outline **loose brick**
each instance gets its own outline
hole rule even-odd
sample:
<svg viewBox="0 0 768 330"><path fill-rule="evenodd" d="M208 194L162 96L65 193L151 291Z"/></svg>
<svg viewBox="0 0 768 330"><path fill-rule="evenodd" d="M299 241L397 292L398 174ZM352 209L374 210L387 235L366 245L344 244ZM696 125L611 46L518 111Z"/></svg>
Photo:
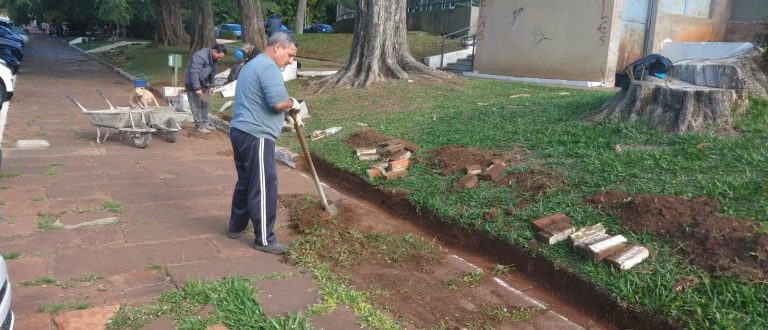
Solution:
<svg viewBox="0 0 768 330"><path fill-rule="evenodd" d="M505 167L503 164L494 164L489 167L480 175L479 179L486 181L494 181L494 182L501 178L502 175L504 171Z"/></svg>
<svg viewBox="0 0 768 330"><path fill-rule="evenodd" d="M410 161L408 158L404 158L397 160L389 161L388 167L388 171L396 171L405 170L408 168Z"/></svg>
<svg viewBox="0 0 768 330"><path fill-rule="evenodd" d="M379 155L376 153L365 153L367 154L362 154L358 155L358 159L362 161L378 160L379 159Z"/></svg>
<svg viewBox="0 0 768 330"><path fill-rule="evenodd" d="M483 172L482 167L483 166L477 165L469 165L465 168L467 176L468 175L479 175Z"/></svg>
<svg viewBox="0 0 768 330"><path fill-rule="evenodd" d="M618 268L622 270L627 270L633 267L649 257L649 250L642 246L633 245L629 245L623 249L612 254L606 258L606 261L613 266Z"/></svg>
<svg viewBox="0 0 768 330"><path fill-rule="evenodd" d="M583 256L587 257L587 247L598 242L605 240L612 236L608 234L601 234L596 236L588 238L577 243L573 246L577 253Z"/></svg>
<svg viewBox="0 0 768 330"><path fill-rule="evenodd" d="M363 154L373 154L377 153L377 152L376 148L357 148L359 149L355 149L357 157Z"/></svg>
<svg viewBox="0 0 768 330"><path fill-rule="evenodd" d="M593 237L607 233L604 227L601 223L599 223L592 226L585 227L580 229L569 236L569 243L572 245L578 244L580 242Z"/></svg>
<svg viewBox="0 0 768 330"><path fill-rule="evenodd" d="M623 249L626 244L623 244L627 241L625 237L621 235L616 235L596 243L589 245L586 249L587 255L590 260L595 263L598 263L604 259L617 251Z"/></svg>
<svg viewBox="0 0 768 330"><path fill-rule="evenodd" d="M454 185L453 189L455 192L459 192L464 190L466 189L473 188L477 186L479 181L476 175L466 175L457 181Z"/></svg>
<svg viewBox="0 0 768 330"><path fill-rule="evenodd" d="M539 231L537 234L539 239L543 242L549 245L553 245L559 242L566 240L570 234L574 232L575 228L571 226L563 227L559 230L554 230L563 224L556 224L550 227L551 232Z"/></svg>
<svg viewBox="0 0 768 330"><path fill-rule="evenodd" d="M405 159L410 159L412 154L411 153L411 152L405 150L401 150L401 151L394 154L389 157L389 160L392 161L400 160Z"/></svg>
<svg viewBox="0 0 768 330"><path fill-rule="evenodd" d="M372 167L367 170L366 171L367 174L370 180L374 178L382 175L382 171L378 168L376 167Z"/></svg>
<svg viewBox="0 0 768 330"><path fill-rule="evenodd" d="M536 220L532 222L532 224L536 231L542 231L547 232L547 228L556 223L563 223L571 225L570 219L566 215L562 213L556 213Z"/></svg>
<svg viewBox="0 0 768 330"><path fill-rule="evenodd" d="M387 180L391 180L407 176L408 175L408 171L406 170L402 170L398 171L388 171L384 173L383 173Z"/></svg>

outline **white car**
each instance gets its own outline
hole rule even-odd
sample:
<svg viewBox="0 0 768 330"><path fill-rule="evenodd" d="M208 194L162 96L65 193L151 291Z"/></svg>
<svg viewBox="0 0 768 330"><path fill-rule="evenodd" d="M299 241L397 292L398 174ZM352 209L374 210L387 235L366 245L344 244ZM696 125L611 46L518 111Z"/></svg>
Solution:
<svg viewBox="0 0 768 330"><path fill-rule="evenodd" d="M11 282L9 278L5 261L1 255L0 258L0 330L12 330L14 323L14 316L10 308L11 306Z"/></svg>
<svg viewBox="0 0 768 330"><path fill-rule="evenodd" d="M12 70L10 67L4 60L0 60L0 104L11 99L13 95L16 76L12 74Z"/></svg>

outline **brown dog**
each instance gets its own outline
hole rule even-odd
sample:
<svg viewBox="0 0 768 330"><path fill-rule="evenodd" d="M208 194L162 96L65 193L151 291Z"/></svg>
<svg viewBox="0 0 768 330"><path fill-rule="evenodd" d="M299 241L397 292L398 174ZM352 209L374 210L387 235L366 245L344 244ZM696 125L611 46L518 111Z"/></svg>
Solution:
<svg viewBox="0 0 768 330"><path fill-rule="evenodd" d="M154 106L159 106L158 102L152 92L142 87L139 87L134 89L130 97L130 108L134 109L139 108L145 108L151 104L149 103L154 103Z"/></svg>

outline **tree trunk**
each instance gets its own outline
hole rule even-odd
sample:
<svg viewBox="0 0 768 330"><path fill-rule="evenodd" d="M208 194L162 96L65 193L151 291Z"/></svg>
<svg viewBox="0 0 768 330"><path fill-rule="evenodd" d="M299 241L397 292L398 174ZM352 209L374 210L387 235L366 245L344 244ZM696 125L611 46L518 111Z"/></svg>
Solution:
<svg viewBox="0 0 768 330"><path fill-rule="evenodd" d="M294 28L295 34L303 34L304 25L306 18L307 0L299 0L298 4L297 9L296 19Z"/></svg>
<svg viewBox="0 0 768 330"><path fill-rule="evenodd" d="M364 88L374 83L385 82L392 79L412 79L423 78L439 80L449 79L453 76L448 73L427 67L412 57L407 43L406 26L406 0L356 0L356 14L354 20L354 29L352 49L346 66L338 72L311 85L310 90L319 93L330 87L355 87Z"/></svg>
<svg viewBox="0 0 768 330"><path fill-rule="evenodd" d="M216 41L215 41L213 21L212 0L191 0L191 9L193 16L192 36L190 44L190 54L200 49L213 46Z"/></svg>
<svg viewBox="0 0 768 330"><path fill-rule="evenodd" d="M764 98L768 98L768 79L760 69L757 62L759 57L756 53L751 55L737 56L720 59L708 60L686 60L675 63L672 69L668 74L672 77L694 84L699 85L719 88L740 89L746 89L750 93L758 97Z"/></svg>
<svg viewBox="0 0 768 330"><path fill-rule="evenodd" d="M652 127L672 132L680 132L703 131L714 128L721 129L730 129L732 122L732 108L735 115L746 111L748 102L746 90L742 89L725 89L694 85L679 81L671 81L652 78L648 81L633 81L628 89L620 92L613 98L603 105L600 112L591 118L592 121L613 120L625 120L631 122L639 121L648 123Z"/></svg>
<svg viewBox="0 0 768 330"><path fill-rule="evenodd" d="M262 52L266 45L266 39L262 15L260 0L237 0L240 13L241 30L241 36L243 43L249 43Z"/></svg>
<svg viewBox="0 0 768 330"><path fill-rule="evenodd" d="M151 47L160 47L183 44L189 42L189 37L183 28L180 11L180 0L159 0L156 13L157 17L156 29Z"/></svg>

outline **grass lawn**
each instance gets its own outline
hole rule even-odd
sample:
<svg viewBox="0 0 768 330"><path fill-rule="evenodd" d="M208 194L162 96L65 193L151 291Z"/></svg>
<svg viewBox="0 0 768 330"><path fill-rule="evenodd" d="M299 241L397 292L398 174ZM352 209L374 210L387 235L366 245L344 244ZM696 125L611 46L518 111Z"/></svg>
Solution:
<svg viewBox="0 0 768 330"><path fill-rule="evenodd" d="M533 219L563 211L579 227L602 222L612 234L623 234L632 242L649 246L656 255L631 271L621 272L602 264L595 265L577 256L563 244L533 250L594 283L623 304L642 307L689 328L738 329L768 329L768 288L765 283L751 282L731 277L711 275L675 254L679 247L646 234L632 232L622 227L614 214L604 213L584 204L583 199L597 192L609 189L633 193L664 194L711 198L719 202L721 213L750 219L757 223L768 221L768 165L768 102L752 99L749 115L737 120L738 135L718 135L711 133L667 134L636 125L620 123L589 124L584 120L614 93L610 92L558 88L494 81L461 79L450 84L397 82L364 90L344 89L318 96L301 93L310 82L297 80L289 84L292 95L305 98L313 115L305 130L309 132L334 126L345 127L338 134L309 143L313 152L343 169L363 177L371 162L358 161L353 150L343 140L355 130L356 123L364 123L389 136L410 140L422 147L414 159L424 159L430 149L453 144L481 149L503 151L521 147L530 152L527 163L513 167L507 171L521 172L531 168L547 168L567 182L567 188L541 195L514 215L501 214L490 220L483 220L483 213L493 207L515 207L524 197L510 190L483 183L477 188L457 193L450 189L459 176L444 177L424 160L409 167L409 176L395 181L373 180L372 185L409 191L408 199L419 209L433 211L445 220L487 233L525 248L534 235L529 223ZM687 278L699 280L692 288L679 292L673 289L678 281ZM291 134L284 134L278 143L299 151L297 139ZM649 149L615 152L615 144L653 146Z"/></svg>

